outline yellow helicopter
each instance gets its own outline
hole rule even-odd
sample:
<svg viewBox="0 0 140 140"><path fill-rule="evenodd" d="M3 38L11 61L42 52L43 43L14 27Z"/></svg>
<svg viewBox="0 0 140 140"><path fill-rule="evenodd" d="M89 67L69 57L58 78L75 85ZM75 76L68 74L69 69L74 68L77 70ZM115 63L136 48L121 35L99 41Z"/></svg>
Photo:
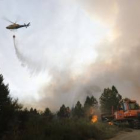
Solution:
<svg viewBox="0 0 140 140"><path fill-rule="evenodd" d="M12 24L6 27L6 29L11 29L9 30L18 29L23 27L27 27L26 28L30 26L30 22L27 24L24 23L23 25L17 24L15 21L15 23L11 21L6 19L8 21L12 23Z"/></svg>

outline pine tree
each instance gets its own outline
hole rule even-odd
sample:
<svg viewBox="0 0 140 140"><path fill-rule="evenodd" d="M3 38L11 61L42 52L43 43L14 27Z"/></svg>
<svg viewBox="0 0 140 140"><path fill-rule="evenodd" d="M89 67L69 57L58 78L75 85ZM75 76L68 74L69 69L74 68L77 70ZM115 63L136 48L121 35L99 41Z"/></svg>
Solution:
<svg viewBox="0 0 140 140"><path fill-rule="evenodd" d="M95 107L95 109L98 105L98 102L94 96L89 97L88 95L84 104L84 108Z"/></svg>
<svg viewBox="0 0 140 140"><path fill-rule="evenodd" d="M84 104L84 113L85 117L88 117L89 118L97 112L98 104L98 102L94 96L89 97L88 95L87 97Z"/></svg>
<svg viewBox="0 0 140 140"><path fill-rule="evenodd" d="M112 86L112 89L106 88L108 89L104 89L104 91L101 96L100 98L101 110L103 113L111 113L112 112L112 108L113 106L113 110L117 110L117 109L119 102L122 98L122 97L118 92L118 91L115 86Z"/></svg>
<svg viewBox="0 0 140 140"><path fill-rule="evenodd" d="M81 103L79 102L81 101L78 101L72 111L72 115L75 117L78 117L79 118L84 116L84 110Z"/></svg>
<svg viewBox="0 0 140 140"><path fill-rule="evenodd" d="M48 119L51 120L53 118L53 114L49 108L46 108L43 114L42 115Z"/></svg>
<svg viewBox="0 0 140 140"><path fill-rule="evenodd" d="M60 108L60 109L57 114L58 117L61 118L69 118L70 116L70 111L69 107L65 107L64 103Z"/></svg>
<svg viewBox="0 0 140 140"><path fill-rule="evenodd" d="M20 108L21 110L21 106L17 103L17 100L12 100L12 99L9 95L9 90L8 85L6 85L4 84L4 80L2 75L0 75L0 136L1 138L3 134L7 131L11 129L10 127L11 127L15 120L17 113L16 115L16 110L17 112Z"/></svg>

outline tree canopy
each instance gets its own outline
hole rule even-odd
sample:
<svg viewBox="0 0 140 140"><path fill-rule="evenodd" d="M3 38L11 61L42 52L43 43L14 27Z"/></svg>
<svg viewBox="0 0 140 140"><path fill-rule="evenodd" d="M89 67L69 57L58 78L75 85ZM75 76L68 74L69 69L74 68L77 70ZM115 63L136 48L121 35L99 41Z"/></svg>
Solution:
<svg viewBox="0 0 140 140"><path fill-rule="evenodd" d="M84 104L84 113L85 117L89 117L89 118L93 116L91 115L94 115L97 110L98 106L98 102L97 99L93 96L89 97L88 95L87 97Z"/></svg>
<svg viewBox="0 0 140 140"><path fill-rule="evenodd" d="M76 105L75 106L72 110L72 114L74 117L78 117L79 118L84 116L84 108L83 108L81 103L79 102L81 101L77 101Z"/></svg>
<svg viewBox="0 0 140 140"><path fill-rule="evenodd" d="M65 107L64 103L60 108L60 109L57 114L58 117L61 118L66 118L70 117L70 111L69 107Z"/></svg>
<svg viewBox="0 0 140 140"><path fill-rule="evenodd" d="M8 85L5 85L4 83L4 79L2 75L0 75L0 138L2 134L10 128L10 124L14 122L15 120L16 114L16 110L17 112L20 108L21 110L21 106L17 103L17 100L12 100L12 99L9 94L9 90Z"/></svg>
<svg viewBox="0 0 140 140"><path fill-rule="evenodd" d="M106 88L108 89L104 89L104 91L101 95L100 99L101 111L104 113L111 113L112 109L112 106L114 110L118 110L117 109L119 102L122 98L122 97L118 92L118 91L115 86L112 86L112 89Z"/></svg>
<svg viewBox="0 0 140 140"><path fill-rule="evenodd" d="M87 97L84 104L84 108L93 107L97 107L98 106L98 102L94 96L89 97L88 95Z"/></svg>

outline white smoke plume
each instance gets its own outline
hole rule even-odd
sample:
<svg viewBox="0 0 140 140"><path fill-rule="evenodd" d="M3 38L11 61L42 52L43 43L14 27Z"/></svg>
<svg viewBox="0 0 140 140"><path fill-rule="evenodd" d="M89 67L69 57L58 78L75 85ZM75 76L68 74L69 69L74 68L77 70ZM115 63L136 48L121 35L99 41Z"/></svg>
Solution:
<svg viewBox="0 0 140 140"><path fill-rule="evenodd" d="M102 81L102 84L99 82L99 85L110 86L113 84L117 87L121 94L125 97L129 97L133 99L137 99L139 103L140 101L139 97L140 91L140 79L139 81L140 73L139 75L140 65L139 61L140 57L140 40L139 42L140 34L139 35L140 27L140 19L139 15L140 11L139 7L140 5L140 1L136 0L134 1L128 0L120 1L122 0L115 1L107 0L103 1L99 0L100 1L94 0L87 0L89 1L84 1L80 2L81 4L93 19L95 14L98 17L101 22L105 21L105 24L107 24L112 26L112 31L111 40L105 40L103 43L102 41L98 47L97 45L98 55L98 56L96 64L93 64L91 68L88 69L91 73L95 72L97 66L97 71L98 69L97 78L98 76L97 82Z"/></svg>
<svg viewBox="0 0 140 140"><path fill-rule="evenodd" d="M67 72L67 75L63 74L59 73L59 78L54 77L54 81L52 81L51 86L45 87L43 92L45 96L50 90L53 96L47 100L47 98L43 98L40 103L45 105L49 105L60 106L60 104L65 103L69 105L75 101L74 99L83 101L85 100L80 98L85 98L89 93L93 95L98 98L101 94L104 88L110 87L113 85L115 85L119 92L124 97L128 97L132 99L136 99L140 104L140 97L139 99L140 91L140 62L139 64L140 56L140 40L139 42L140 36L140 17L139 15L140 11L139 7L140 5L140 1L137 0L135 1L128 0L130 1L123 0L125 1L117 0L119 1L111 0L104 0L106 1L98 0L90 0L84 1L78 1L88 14L91 18L99 20L101 23L112 27L112 33L110 36L111 39L106 39L96 46L96 49L98 53L98 57L96 60L96 62L89 66L87 72L83 73L82 78L76 78L76 80L71 80L71 76L70 72ZM65 79L63 76L65 75Z"/></svg>
<svg viewBox="0 0 140 140"><path fill-rule="evenodd" d="M89 16L91 19L98 20L98 22L112 28L112 33L108 36L97 45L96 44L96 49L98 56L94 62L87 66L85 71L80 75L74 75L72 71L71 64L75 60L71 57L69 63L65 63L65 67L63 69L59 69L53 67L48 71L52 77L50 83L41 87L40 91L38 91L41 98L36 104L36 107L42 108L49 107L53 109L58 109L64 102L66 105L73 106L79 99L82 103L87 95L93 95L98 98L99 98L104 88L110 87L113 85L115 85L121 95L128 98L137 99L140 103L140 97L139 99L140 91L140 62L139 64L140 56L140 20L140 10L139 8L140 4L140 0L131 1L133 0L91 0L81 1L77 0L77 1ZM27 57L24 58L20 53L17 47L15 47L18 58L24 63L27 64L32 65L33 62Z"/></svg>

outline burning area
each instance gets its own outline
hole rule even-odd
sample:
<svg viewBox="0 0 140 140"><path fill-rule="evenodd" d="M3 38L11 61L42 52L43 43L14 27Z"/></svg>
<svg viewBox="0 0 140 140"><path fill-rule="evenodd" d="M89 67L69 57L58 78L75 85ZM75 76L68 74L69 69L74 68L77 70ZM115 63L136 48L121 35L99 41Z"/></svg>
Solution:
<svg viewBox="0 0 140 140"><path fill-rule="evenodd" d="M5 39L6 34L0 36L0 41L3 47L0 52L0 59L2 70L5 75L7 82L11 86L8 92L8 85L4 86L3 82L3 78L0 74L0 119L0 139L4 140L15 139L31 139L35 140L41 139L54 139L63 140L67 139L71 140L76 139L85 140L94 139L101 140L109 138L119 131L119 127L115 126L119 122L127 121L131 128L140 128L140 108L137 102L140 102L139 93L140 95L140 46L140 34L139 28L140 22L139 18L140 8L140 0L131 1L111 0L81 0L72 1L56 0L47 0L47 2L42 1L29 2L27 3L22 1L17 3L13 1L11 3L4 1L0 1L1 14L6 14L10 4L11 16L15 13L24 14L23 17L26 18L32 17L31 21L34 25L25 33L22 29L19 35L13 35L14 53L12 54L13 48L8 46L5 42L10 42ZM12 100L8 94L10 93L22 98L23 102L25 108L21 107L17 100ZM21 25L12 22L13 28L7 25L6 29L13 29L21 27L28 27L30 23ZM46 75L38 78L30 78L30 73L36 75L39 73ZM123 100L123 96L132 99L137 99L137 101L131 100L127 101ZM100 112L107 114L100 119ZM18 62L16 58L20 61L21 65ZM30 95L25 93L27 90ZM24 69L24 73L21 71Z"/></svg>
<svg viewBox="0 0 140 140"><path fill-rule="evenodd" d="M94 123L98 121L98 116L97 115L93 115L91 121Z"/></svg>

